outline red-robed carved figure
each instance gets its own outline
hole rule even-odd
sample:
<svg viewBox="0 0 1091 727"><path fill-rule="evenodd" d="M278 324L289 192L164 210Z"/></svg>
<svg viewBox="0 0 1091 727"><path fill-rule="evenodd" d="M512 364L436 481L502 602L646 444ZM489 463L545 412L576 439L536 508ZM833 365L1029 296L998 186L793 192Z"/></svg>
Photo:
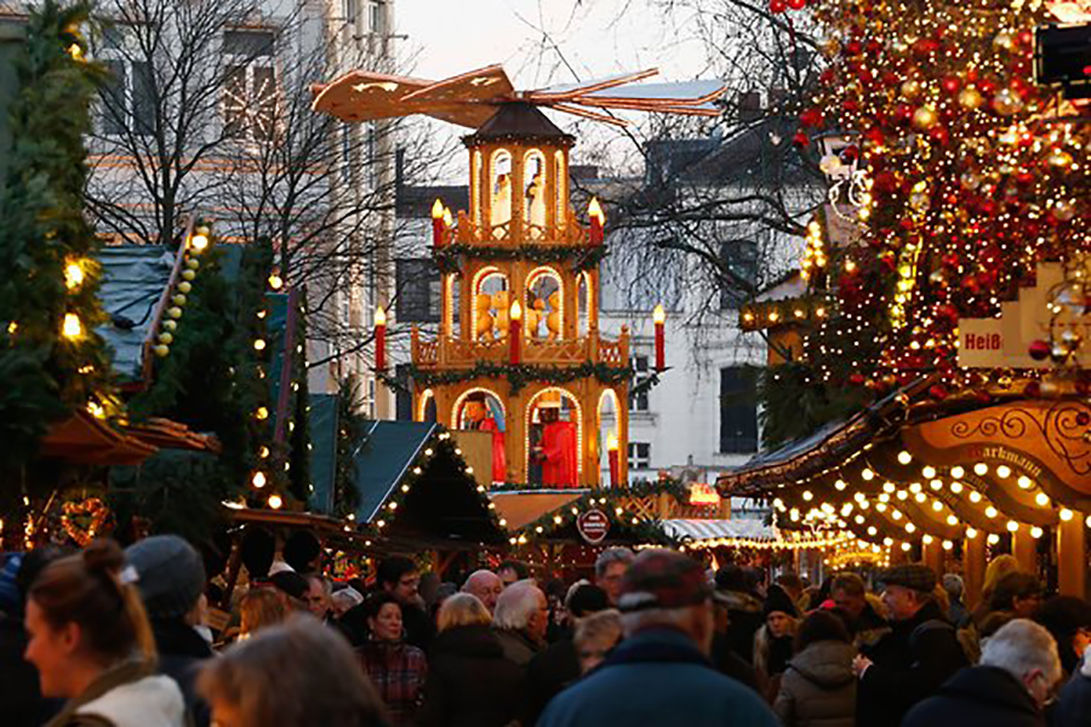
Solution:
<svg viewBox="0 0 1091 727"><path fill-rule="evenodd" d="M577 429L574 422L563 421L559 419L560 407L544 407L540 409L542 427L540 450L542 485L548 487L569 488L578 487Z"/></svg>
<svg viewBox="0 0 1091 727"><path fill-rule="evenodd" d="M469 396L464 405L464 428L473 430L486 431L492 432L492 482L505 482L507 478L505 446L505 436L500 426L490 412L484 394L476 393Z"/></svg>

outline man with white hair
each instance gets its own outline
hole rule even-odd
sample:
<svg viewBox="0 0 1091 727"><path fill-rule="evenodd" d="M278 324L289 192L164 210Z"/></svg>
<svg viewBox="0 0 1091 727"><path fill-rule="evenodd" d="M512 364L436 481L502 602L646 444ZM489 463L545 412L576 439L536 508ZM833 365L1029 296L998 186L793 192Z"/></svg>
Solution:
<svg viewBox="0 0 1091 727"><path fill-rule="evenodd" d="M503 583L499 576L487 569L481 569L472 573L466 580L462 587L461 591L473 595L478 598L491 614L495 609L497 600L504 588Z"/></svg>
<svg viewBox="0 0 1091 727"><path fill-rule="evenodd" d="M1027 619L1014 619L995 632L984 644L979 664L959 671L941 687L937 694L919 703L907 715L901 727L1043 727L1046 723L1043 711L1062 675L1060 660L1056 645L1047 629Z"/></svg>
<svg viewBox="0 0 1091 727"><path fill-rule="evenodd" d="M520 666L526 666L543 647L549 622L548 602L544 593L536 585L532 579L525 579L509 585L498 597L493 617L493 627L503 650L505 658Z"/></svg>
<svg viewBox="0 0 1091 727"><path fill-rule="evenodd" d="M755 692L716 671L708 659L714 628L712 590L699 563L684 555L669 550L647 549L637 556L622 580L618 605L626 637L596 669L551 700L537 727L599 727L603 725L745 725L749 727L776 727L780 723Z"/></svg>

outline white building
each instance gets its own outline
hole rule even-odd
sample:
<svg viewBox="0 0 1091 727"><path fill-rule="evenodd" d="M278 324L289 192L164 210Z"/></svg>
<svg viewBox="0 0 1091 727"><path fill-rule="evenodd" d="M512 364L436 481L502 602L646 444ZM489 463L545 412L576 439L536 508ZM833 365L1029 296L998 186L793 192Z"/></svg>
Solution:
<svg viewBox="0 0 1091 727"><path fill-rule="evenodd" d="M761 446L756 388L757 376L767 359L767 345L759 333L744 333L738 327L738 307L751 293L724 280L734 274L760 290L797 265L803 240L752 220L727 223L712 221L617 230L608 240L611 252L603 267L600 324L604 333L611 336L627 325L632 334L632 353L637 382L655 372L653 309L659 303L666 309L665 340L667 370L646 394L638 394L630 400L629 464L630 480L655 479L663 470L683 479L714 483L719 473L745 463ZM764 192L771 156L783 163L784 155L768 153L786 137L783 120L770 119L745 128L732 137L662 142L647 150L648 170L637 195L673 188L676 195L692 195L695 204L719 198L731 199ZM777 169L776 190L803 211L815 191L800 175ZM683 242L684 252L653 244L657 237L693 234L695 239ZM592 192L610 183L586 180L585 186ZM683 198L671 207L684 216L688 203ZM714 274L704 255L719 257ZM730 213L738 215L741 208L733 206Z"/></svg>

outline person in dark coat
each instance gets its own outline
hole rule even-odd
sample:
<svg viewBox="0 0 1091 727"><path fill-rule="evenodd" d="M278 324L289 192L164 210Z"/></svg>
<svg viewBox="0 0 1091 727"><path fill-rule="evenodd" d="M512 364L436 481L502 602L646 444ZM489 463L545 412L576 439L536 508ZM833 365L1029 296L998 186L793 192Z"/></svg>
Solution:
<svg viewBox="0 0 1091 727"><path fill-rule="evenodd" d="M1034 618L1050 632L1057 644L1063 670L1066 677L1078 671L1081 660L1091 640L1091 605L1082 599L1072 596L1055 596L1044 603Z"/></svg>
<svg viewBox="0 0 1091 727"><path fill-rule="evenodd" d="M537 727L600 727L604 725L745 725L749 727L777 727L777 719L755 693L714 670L707 657L713 631L712 594L700 565L689 557L672 551L648 548L638 555L624 577L618 604L627 638L593 671L550 701Z"/></svg>
<svg viewBox="0 0 1091 727"><path fill-rule="evenodd" d="M967 662L953 627L946 619L931 594L937 583L934 571L922 564L905 564L892 567L882 573L879 580L884 586L882 598L893 619L892 632L883 638L871 649L855 658L852 667L858 678L857 723L869 727L897 727L906 713L912 706L935 693L943 683Z"/></svg>
<svg viewBox="0 0 1091 727"><path fill-rule="evenodd" d="M793 643L798 621L798 611L790 596L779 586L775 584L769 587L763 608L766 623L755 633L754 652L754 665L759 692L771 704L779 689L779 682L794 652Z"/></svg>
<svg viewBox="0 0 1091 727"><path fill-rule="evenodd" d="M503 727L516 718L522 702L523 670L504 657L503 651L491 627L491 616L479 599L468 593L459 593L445 600L438 613L439 634L433 641L428 679L425 683L422 705L417 714L417 724L421 727Z"/></svg>
<svg viewBox="0 0 1091 727"><path fill-rule="evenodd" d="M3 724L12 727L37 727L49 721L63 706L63 700L44 698L41 693L38 669L24 658L28 640L23 620L26 595L30 585L46 565L64 554L57 546L47 545L28 552L10 555L0 574L0 589L5 597L0 613L0 703L3 715Z"/></svg>
<svg viewBox="0 0 1091 727"><path fill-rule="evenodd" d="M1091 724L1091 660L1084 658L1079 664L1074 674L1062 687L1052 713L1052 727L1084 727Z"/></svg>
<svg viewBox="0 0 1091 727"><path fill-rule="evenodd" d="M903 727L1046 727L1043 709L1061 676L1060 662L1055 643L1046 628L1026 619L1015 619L1002 627L985 642L979 666L964 668L943 685L935 696L926 699L911 709L902 723Z"/></svg>
<svg viewBox="0 0 1091 727"><path fill-rule="evenodd" d="M848 617L848 624L854 645L859 649L865 649L875 646L882 638L891 633L890 624L878 614L869 599L865 582L857 573L848 571L837 574L830 580L830 597L836 607Z"/></svg>
<svg viewBox="0 0 1091 727"><path fill-rule="evenodd" d="M581 673L579 659L573 636L570 632L534 656L527 665L526 677L527 697L522 718L523 724L533 725L550 700L567 686L578 679ZM579 585L566 600L565 607L569 622L578 626L580 620L589 615L607 609L610 604L606 591L596 585Z"/></svg>
<svg viewBox="0 0 1091 727"><path fill-rule="evenodd" d="M718 570L715 577L717 600L727 609L728 625L724 634L722 647L732 652L748 664L753 664L753 656L754 636L764 623L763 606L762 600L749 590L749 579L745 569L735 564L728 564Z"/></svg>
<svg viewBox="0 0 1091 727"><path fill-rule="evenodd" d="M843 618L831 611L819 610L809 615L801 624L795 638L796 655L789 661L773 705L774 711L785 727L855 727L856 678L852 671L852 659L856 652Z"/></svg>
<svg viewBox="0 0 1091 727"><path fill-rule="evenodd" d="M197 676L205 661L214 656L209 643L195 628L201 626L205 577L203 562L198 552L183 539L175 535L157 535L139 541L125 550L126 562L136 570L138 587L152 628L158 654L157 671L175 680L182 692L188 715L196 727L207 727L210 720L209 706L196 695L195 685Z"/></svg>
<svg viewBox="0 0 1091 727"><path fill-rule="evenodd" d="M420 571L412 560L403 556L392 556L383 560L377 568L376 577L380 590L395 596L401 607L406 643L419 648L426 652L435 633L434 624L425 609L419 593Z"/></svg>

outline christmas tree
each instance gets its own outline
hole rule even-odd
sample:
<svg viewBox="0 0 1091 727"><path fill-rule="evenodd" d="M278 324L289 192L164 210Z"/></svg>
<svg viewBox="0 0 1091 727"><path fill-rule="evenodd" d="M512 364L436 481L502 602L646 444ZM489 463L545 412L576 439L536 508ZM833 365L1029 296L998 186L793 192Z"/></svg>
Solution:
<svg viewBox="0 0 1091 727"><path fill-rule="evenodd" d="M848 209L858 231L857 241L821 255L825 276L836 295L832 312L807 339L804 352L812 386L840 387L847 383L865 386L877 395L926 374L938 375L930 393L938 399L968 386L982 393L1012 372L957 368L957 329L960 318L998 316L1001 302L1015 297L1020 286L1033 284L1037 263L1050 260L1071 261L1088 250L1091 209L1086 169L1089 126L1059 91L1034 83L1034 28L1056 20L1057 4L1033 0L839 0L771 0L770 11L792 15L813 14L825 36L822 46L827 62L813 107L803 112L797 144L834 131L848 138L839 155L822 163L852 168ZM1078 332L1050 342L1046 353L1062 364L1080 344Z"/></svg>

